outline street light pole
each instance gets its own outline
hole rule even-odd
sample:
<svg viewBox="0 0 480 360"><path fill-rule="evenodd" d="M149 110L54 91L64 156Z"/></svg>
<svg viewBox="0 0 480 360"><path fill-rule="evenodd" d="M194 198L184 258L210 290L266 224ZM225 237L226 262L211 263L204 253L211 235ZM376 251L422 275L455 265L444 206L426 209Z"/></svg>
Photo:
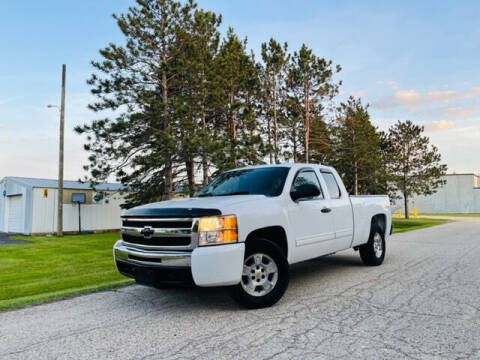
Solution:
<svg viewBox="0 0 480 360"><path fill-rule="evenodd" d="M58 181L58 199L57 211L58 209L57 218L57 236L62 237L63 235L63 186L64 164L64 128L65 106L65 96L66 74L66 66L64 63L62 66L62 75L61 94L60 117L59 142L59 158Z"/></svg>

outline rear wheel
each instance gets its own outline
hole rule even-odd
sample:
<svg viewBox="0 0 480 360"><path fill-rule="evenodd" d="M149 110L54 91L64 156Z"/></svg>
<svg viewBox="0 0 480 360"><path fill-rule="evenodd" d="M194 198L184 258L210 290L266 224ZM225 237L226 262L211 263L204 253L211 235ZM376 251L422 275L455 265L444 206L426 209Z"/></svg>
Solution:
<svg viewBox="0 0 480 360"><path fill-rule="evenodd" d="M284 294L288 286L289 275L288 274L288 263L284 254L280 248L273 242L263 239L251 239L247 245L244 261L241 282L231 288L231 296L241 305L248 308L261 308L270 306L276 303Z"/></svg>
<svg viewBox="0 0 480 360"><path fill-rule="evenodd" d="M364 264L371 266L377 266L382 264L384 260L385 254L385 243L384 234L378 225L372 225L369 240L366 244L360 246L359 250L361 258Z"/></svg>

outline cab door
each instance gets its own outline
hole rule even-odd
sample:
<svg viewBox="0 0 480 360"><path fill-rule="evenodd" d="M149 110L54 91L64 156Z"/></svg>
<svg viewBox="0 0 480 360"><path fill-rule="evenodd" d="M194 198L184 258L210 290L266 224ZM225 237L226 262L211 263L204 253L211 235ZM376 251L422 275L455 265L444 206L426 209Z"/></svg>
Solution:
<svg viewBox="0 0 480 360"><path fill-rule="evenodd" d="M352 208L349 196L346 190L343 186L340 186L337 180L338 175L334 174L333 171L321 169L321 174L327 188L330 202L330 206L334 224L335 240L332 244L332 252L346 249L351 247L353 236L353 232L354 228Z"/></svg>
<svg viewBox="0 0 480 360"><path fill-rule="evenodd" d="M296 200L288 199L288 209L289 223L293 230L295 241L292 257L293 262L297 262L327 254L328 250L331 246L330 242L334 240L334 221L329 204L329 200L325 198L324 192L319 180L319 173L312 168L306 167L297 172L292 183L290 192L294 191L304 184L309 184L317 186L320 193L317 197L301 198Z"/></svg>

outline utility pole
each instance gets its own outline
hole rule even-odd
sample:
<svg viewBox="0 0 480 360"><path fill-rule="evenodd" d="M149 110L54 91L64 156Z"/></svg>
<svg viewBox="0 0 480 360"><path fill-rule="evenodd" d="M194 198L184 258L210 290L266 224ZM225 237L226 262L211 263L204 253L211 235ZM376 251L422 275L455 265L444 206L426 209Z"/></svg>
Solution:
<svg viewBox="0 0 480 360"><path fill-rule="evenodd" d="M65 106L65 97L66 75L66 66L64 63L62 66L62 77L61 94L60 117L59 142L59 156L58 189L58 202L57 206L58 210L57 217L57 236L62 237L63 235L63 184L64 162L64 128Z"/></svg>

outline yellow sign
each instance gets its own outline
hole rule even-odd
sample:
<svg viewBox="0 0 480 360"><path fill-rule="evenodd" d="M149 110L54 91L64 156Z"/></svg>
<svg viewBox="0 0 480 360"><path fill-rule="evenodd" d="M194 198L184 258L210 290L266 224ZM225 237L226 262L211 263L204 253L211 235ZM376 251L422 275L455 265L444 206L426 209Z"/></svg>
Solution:
<svg viewBox="0 0 480 360"><path fill-rule="evenodd" d="M44 189L43 190L43 196L44 198L48 198L48 189L46 188Z"/></svg>

